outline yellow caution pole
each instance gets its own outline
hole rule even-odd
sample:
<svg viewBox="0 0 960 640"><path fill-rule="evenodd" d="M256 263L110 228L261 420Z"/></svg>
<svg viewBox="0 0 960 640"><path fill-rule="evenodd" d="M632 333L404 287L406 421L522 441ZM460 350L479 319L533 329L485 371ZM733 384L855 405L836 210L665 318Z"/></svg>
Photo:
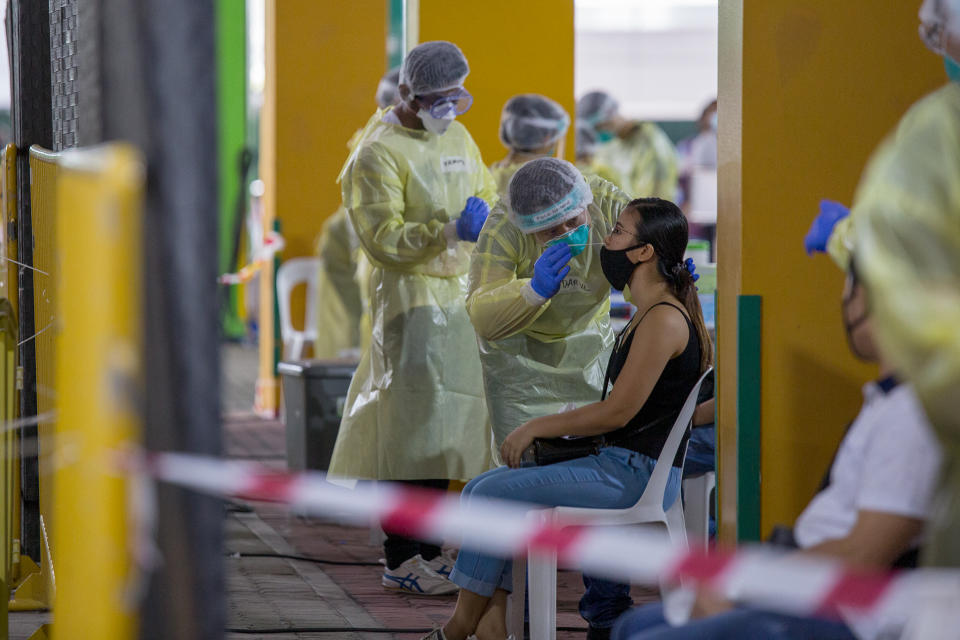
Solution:
<svg viewBox="0 0 960 640"><path fill-rule="evenodd" d="M58 179L57 252L60 260L56 330L56 390L59 407L56 449L53 461L56 583L53 637L63 640L81 638L133 639L137 632L137 593L141 583L133 557L138 542L132 485L119 468L120 454L141 441L142 350L141 208L143 167L137 152L128 146L117 145L62 154Z"/></svg>

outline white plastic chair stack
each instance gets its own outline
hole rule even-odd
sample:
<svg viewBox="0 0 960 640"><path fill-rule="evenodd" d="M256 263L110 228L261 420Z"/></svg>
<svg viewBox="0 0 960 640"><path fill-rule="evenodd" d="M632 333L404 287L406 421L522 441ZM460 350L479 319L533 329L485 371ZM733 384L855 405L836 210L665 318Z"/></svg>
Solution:
<svg viewBox="0 0 960 640"><path fill-rule="evenodd" d="M664 524L673 543L687 546L682 501L680 495L668 509L663 510L663 502L673 461L690 426L703 380L713 368L709 368L700 378L688 396L662 450L644 492L635 505L625 509L605 509L562 507L531 512L530 516L544 521L557 520L592 526L630 526L652 524ZM556 555L537 554L526 559L529 582L529 615L531 640L556 640L556 600L557 560ZM514 590L508 606L508 632L522 638L523 584L521 565L518 561L514 566Z"/></svg>
<svg viewBox="0 0 960 640"><path fill-rule="evenodd" d="M283 356L285 360L293 360L302 359L305 345L316 340L316 291L320 259L312 258L293 258L283 262L277 271L276 282L283 348ZM301 284L306 284L305 316L303 332L294 329L291 317L291 295L294 288Z"/></svg>

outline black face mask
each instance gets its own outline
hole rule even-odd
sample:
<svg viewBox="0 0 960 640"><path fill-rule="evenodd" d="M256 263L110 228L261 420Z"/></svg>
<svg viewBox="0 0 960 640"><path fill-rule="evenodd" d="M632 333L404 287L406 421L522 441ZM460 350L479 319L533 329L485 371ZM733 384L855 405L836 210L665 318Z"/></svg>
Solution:
<svg viewBox="0 0 960 640"><path fill-rule="evenodd" d="M869 362L874 361L870 356L861 352L857 347L853 335L856 330L869 319L869 310L865 311L859 318L849 322L847 320L847 307L852 301L852 295L846 296L842 299L841 308L841 315L846 333L847 342L850 350L858 359Z"/></svg>
<svg viewBox="0 0 960 640"><path fill-rule="evenodd" d="M630 277L634 271L641 263L634 263L626 255L629 251L639 248L644 245L638 245L621 250L610 250L603 246L600 250L600 257L601 267L604 274L608 281L614 289L621 291L626 287Z"/></svg>

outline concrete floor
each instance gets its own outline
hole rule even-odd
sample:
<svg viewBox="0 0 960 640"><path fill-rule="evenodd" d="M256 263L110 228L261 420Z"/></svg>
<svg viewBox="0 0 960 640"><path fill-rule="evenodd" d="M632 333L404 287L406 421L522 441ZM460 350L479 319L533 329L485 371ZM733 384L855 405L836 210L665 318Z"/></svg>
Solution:
<svg viewBox="0 0 960 640"><path fill-rule="evenodd" d="M52 620L52 615L48 612L9 612L9 640L26 640L42 625L48 623Z"/></svg>
<svg viewBox="0 0 960 640"><path fill-rule="evenodd" d="M225 557L228 629L238 631L224 634L230 640L257 638L274 639L363 640L414 639L447 619L455 604L455 596L425 597L402 595L384 590L379 583L382 570L378 563L382 548L372 543L369 530L297 516L276 505L265 503L231 503L225 511L225 553L242 555ZM257 349L237 344L225 344L221 353L225 456L253 460L277 470L285 469L285 434L282 422L260 419L251 413L257 367ZM577 604L583 589L579 573L563 571L558 575L558 640L581 640L585 634L585 624L577 612ZM10 613L10 639L26 640L37 627L51 619L50 613ZM241 554L294 554L329 560L365 563L357 566L334 565L272 557L245 557ZM633 596L638 603L657 600L657 592L648 588L634 587ZM350 631L359 628L398 628L415 630L407 633L367 633ZM327 628L326 632L294 631ZM266 632L290 628L290 633Z"/></svg>

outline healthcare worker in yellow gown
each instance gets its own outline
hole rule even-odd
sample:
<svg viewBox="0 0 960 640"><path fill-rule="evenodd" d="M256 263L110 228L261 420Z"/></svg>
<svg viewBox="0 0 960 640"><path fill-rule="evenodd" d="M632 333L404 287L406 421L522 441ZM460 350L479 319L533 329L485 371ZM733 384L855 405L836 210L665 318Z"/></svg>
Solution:
<svg viewBox="0 0 960 640"><path fill-rule="evenodd" d="M618 102L607 92L595 91L584 95L577 103L577 121L596 130L599 145L596 152L596 159L599 163L610 167L622 177L624 189L634 197L658 197L670 200L676 199L678 180L678 165L676 149L666 134L654 123L628 119L620 114Z"/></svg>
<svg viewBox="0 0 960 640"><path fill-rule="evenodd" d="M469 479L490 468L490 433L486 421L477 340L465 308L469 256L496 195L495 184L472 137L455 118L469 108L473 99L462 85L470 69L462 52L453 43L439 41L420 44L407 54L400 74L400 104L371 118L341 175L343 201L363 251L374 267L370 276L372 335L350 387L330 468L331 473L353 477L406 481L439 489L447 486L449 479ZM443 559L437 547L389 533L384 549L387 565L381 584L391 589L428 595L452 592L456 587L439 576Z"/></svg>
<svg viewBox="0 0 960 640"><path fill-rule="evenodd" d="M613 339L609 316L609 284L600 266L600 246L615 224L620 210L631 200L614 185L594 176L588 183L573 164L553 157L529 161L515 173L509 184L509 206L502 201L494 209L480 235L472 260L467 308L479 339L487 404L497 448L514 429L533 418L559 412L568 402L578 406L598 400Z"/></svg>
<svg viewBox="0 0 960 640"><path fill-rule="evenodd" d="M502 111L499 134L501 142L508 150L507 156L489 166L497 184L498 193L503 197L511 177L525 163L533 159L550 156L563 157L563 139L569 127L570 119L563 107L546 97L536 94L521 94L511 98L506 102Z"/></svg>
<svg viewBox="0 0 960 640"><path fill-rule="evenodd" d="M317 336L314 345L314 357L322 359L352 357L368 342L369 327L365 327L364 309L367 303L366 276L369 270L352 227L345 208L341 205L325 222L315 244L315 255L319 258L316 300ZM379 109L386 109L396 102L399 80L399 67L388 71L381 79L376 90L376 101ZM348 149L352 152L359 137L360 131L348 142Z"/></svg>
<svg viewBox="0 0 960 640"><path fill-rule="evenodd" d="M597 176L614 184L622 190L624 183L623 177L610 167L602 163L597 157L596 153L599 145L597 140L599 133L590 125L578 118L575 128L575 150L576 160L575 164L585 177Z"/></svg>
<svg viewBox="0 0 960 640"><path fill-rule="evenodd" d="M317 334L313 347L314 358L327 359L347 357L361 346L360 327L363 308L361 296L361 286L357 279L357 255L361 250L345 210L341 207L324 222L323 228L316 241L315 254L319 260L316 293Z"/></svg>
<svg viewBox="0 0 960 640"><path fill-rule="evenodd" d="M873 156L861 180L849 217L839 203L824 202L806 240L807 252L828 250L841 267L847 266L851 254L871 294L875 327L884 351L914 385L945 450L945 466L939 502L925 547L929 564L960 566L960 431L960 63L960 0L926 0L920 8L921 36L930 48L943 59L950 82L913 105Z"/></svg>

